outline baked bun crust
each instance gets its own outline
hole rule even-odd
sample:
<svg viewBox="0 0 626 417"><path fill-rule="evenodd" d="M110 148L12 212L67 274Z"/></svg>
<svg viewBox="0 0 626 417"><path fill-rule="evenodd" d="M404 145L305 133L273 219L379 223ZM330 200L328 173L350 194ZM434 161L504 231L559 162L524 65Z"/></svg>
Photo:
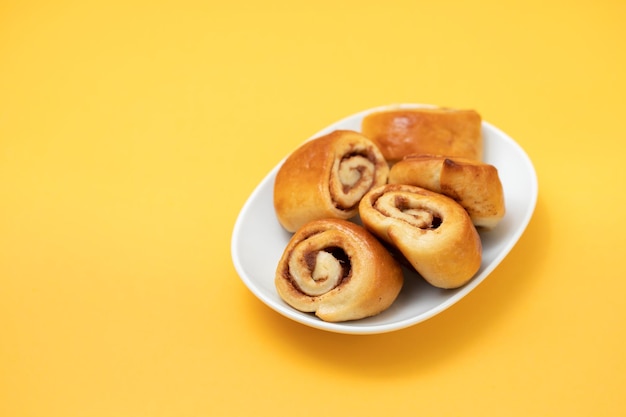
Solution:
<svg viewBox="0 0 626 417"><path fill-rule="evenodd" d="M389 163L393 164L407 155L414 154L425 154L442 155L466 158L481 161L483 154L482 121L481 117L475 110L462 110L443 108L418 108L416 109L404 109L381 111L370 114L363 118L361 132L375 143Z"/></svg>
<svg viewBox="0 0 626 417"><path fill-rule="evenodd" d="M398 250L423 278L433 286L446 289L460 287L469 281L479 269L482 261L482 245L478 233L465 209L449 197L415 186L400 184L388 184L371 190L361 201L359 209L362 222L366 228Z"/></svg>
<svg viewBox="0 0 626 417"><path fill-rule="evenodd" d="M325 219L310 222L299 229L292 237L284 251L277 268L275 279L275 285L278 293L285 302L297 310L305 312L314 312L322 320L332 322L354 320L376 315L388 308L398 296L403 284L403 273L399 264L374 236L360 226L348 221L337 219Z"/></svg>
<svg viewBox="0 0 626 417"><path fill-rule="evenodd" d="M422 155L411 155L398 162L391 168L389 176L389 183L405 184L417 186L445 195L453 199L466 209L475 226L487 229L493 229L505 215L505 202L503 188L496 167L489 164L462 158L451 158L442 156Z"/></svg>
<svg viewBox="0 0 626 417"><path fill-rule="evenodd" d="M358 132L346 130L337 130L329 134L306 142L292 153L285 161L278 171L274 185L274 207L278 220L287 231L294 232L309 221L326 218L350 219L358 213L358 204L363 195L373 187L386 183L388 178L389 167L381 152L374 143Z"/></svg>

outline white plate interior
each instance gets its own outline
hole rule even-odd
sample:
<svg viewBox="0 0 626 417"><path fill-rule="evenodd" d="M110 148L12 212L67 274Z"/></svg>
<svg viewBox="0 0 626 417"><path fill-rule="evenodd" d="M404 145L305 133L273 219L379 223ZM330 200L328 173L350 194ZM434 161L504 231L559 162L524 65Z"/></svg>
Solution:
<svg viewBox="0 0 626 417"><path fill-rule="evenodd" d="M505 133L483 120L482 128L484 139L484 161L495 166L498 170L505 194L506 216L492 231L482 232L483 256L481 267L473 279L463 287L452 290L442 290L429 285L411 271L405 270L405 283L399 296L390 308L377 316L354 321L339 323L324 322L312 314L299 312L288 305L278 296L274 284L275 270L283 251L292 235L282 228L276 218L273 205L273 188L275 176L282 161L260 182L244 205L236 221L232 235L231 248L233 263L240 277L251 292L272 309L285 316L308 326L335 332L353 334L367 334L388 332L404 328L421 322L447 309L471 291L485 279L513 248L527 227L535 208L538 191L537 177L532 163L522 148ZM360 130L363 117L371 112L393 108L432 107L421 104L396 104L366 110L350 116L327 127L309 138L314 138L338 129Z"/></svg>

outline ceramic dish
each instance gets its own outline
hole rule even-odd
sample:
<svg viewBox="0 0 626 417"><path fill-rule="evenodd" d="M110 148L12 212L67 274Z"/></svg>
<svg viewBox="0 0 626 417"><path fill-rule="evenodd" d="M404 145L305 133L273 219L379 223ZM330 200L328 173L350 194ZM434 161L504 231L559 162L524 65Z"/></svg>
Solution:
<svg viewBox="0 0 626 417"><path fill-rule="evenodd" d="M282 161L260 182L244 205L235 223L231 243L232 259L239 276L252 293L273 310L297 322L316 328L334 332L352 334L368 334L388 332L408 327L428 319L450 307L474 289L490 274L512 249L527 227L535 208L538 191L537 177L531 161L522 148L505 133L487 122L483 122L484 150L484 161L495 166L498 170L505 194L506 216L493 230L481 233L483 248L483 257L480 269L471 281L463 287L452 290L443 290L432 287L411 271L405 270L405 284L398 298L390 308L376 316L360 320L338 323L324 322L312 314L295 311L279 297L274 287L274 275L279 260L291 236L278 224L273 207L273 187L274 179ZM425 107L419 104L397 104L374 108L354 114L327 127L310 138L314 138L338 129L349 129L359 131L363 117L371 112L395 108Z"/></svg>

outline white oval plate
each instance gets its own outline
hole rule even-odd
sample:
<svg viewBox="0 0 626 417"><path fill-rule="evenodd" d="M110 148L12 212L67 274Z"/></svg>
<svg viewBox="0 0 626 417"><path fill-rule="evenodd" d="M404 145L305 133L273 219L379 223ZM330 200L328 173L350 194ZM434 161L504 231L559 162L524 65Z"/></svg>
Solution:
<svg viewBox="0 0 626 417"><path fill-rule="evenodd" d="M284 303L275 290L274 277L278 262L291 236L281 227L276 218L273 205L273 187L275 176L282 161L261 181L244 205L235 223L231 243L232 259L237 272L250 291L268 306L283 315L298 322L312 327L334 332L350 334L370 334L388 332L408 327L428 319L452 306L480 284L496 267L512 249L527 227L535 208L538 192L537 176L531 161L522 148L509 136L487 122L483 122L482 127L484 139L484 161L495 166L498 170L505 194L506 216L493 230L481 233L483 256L481 267L473 279L463 287L452 290L443 290L432 287L411 271L405 270L405 284L398 298L390 308L376 316L360 320L338 323L324 322L312 314L299 312ZM360 130L363 117L371 112L399 108L433 107L421 104L395 104L370 109L354 114L327 127L310 138L314 138L338 129Z"/></svg>

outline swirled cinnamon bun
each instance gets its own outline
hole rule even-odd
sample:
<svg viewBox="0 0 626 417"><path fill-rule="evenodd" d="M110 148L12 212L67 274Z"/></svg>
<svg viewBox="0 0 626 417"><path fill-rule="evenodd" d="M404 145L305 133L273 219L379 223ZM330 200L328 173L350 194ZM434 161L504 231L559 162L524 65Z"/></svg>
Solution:
<svg viewBox="0 0 626 417"><path fill-rule="evenodd" d="M444 194L456 201L467 210L475 226L488 230L494 228L505 215L505 202L503 188L496 167L489 164L462 158L451 158L442 156L420 155L411 155L398 162L391 168L389 176L389 183L393 183L413 185L428 189L435 192Z"/></svg>
<svg viewBox="0 0 626 417"><path fill-rule="evenodd" d="M350 219L358 213L358 205L364 194L372 188L387 182L389 167L380 151L373 142L357 132L346 130L339 130L306 142L292 153L285 161L277 173L274 185L274 208L280 224L288 231L294 232L304 224L315 219L330 218Z"/></svg>
<svg viewBox="0 0 626 417"><path fill-rule="evenodd" d="M432 285L441 288L457 288L468 282L480 268L482 257L482 245L478 233L465 209L449 197L415 186L399 184L388 184L371 190L361 201L359 211L364 226L380 238L396 248L424 279Z"/></svg>
<svg viewBox="0 0 626 417"><path fill-rule="evenodd" d="M477 111L445 108L415 108L407 109L388 110L372 113L364 117L362 121L361 132L375 143L379 148L388 162L392 164L409 154L430 154L460 157L481 161L483 152L482 119Z"/></svg>
<svg viewBox="0 0 626 417"><path fill-rule="evenodd" d="M403 284L403 274L399 264L374 236L357 224L342 219L324 219L310 222L298 229L289 242L278 264L275 279L275 284L278 294L288 304L301 312L314 312L320 319L330 322L336 322L360 319L378 314L388 308L397 297Z"/></svg>

